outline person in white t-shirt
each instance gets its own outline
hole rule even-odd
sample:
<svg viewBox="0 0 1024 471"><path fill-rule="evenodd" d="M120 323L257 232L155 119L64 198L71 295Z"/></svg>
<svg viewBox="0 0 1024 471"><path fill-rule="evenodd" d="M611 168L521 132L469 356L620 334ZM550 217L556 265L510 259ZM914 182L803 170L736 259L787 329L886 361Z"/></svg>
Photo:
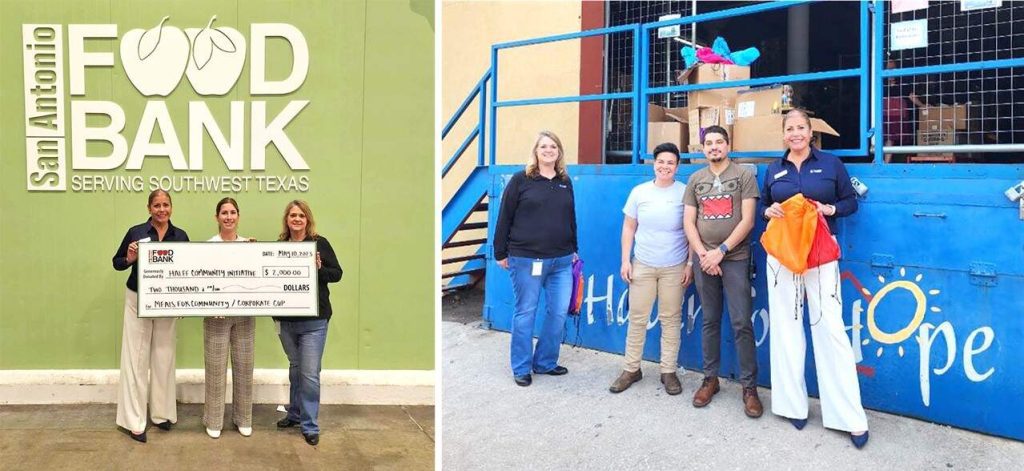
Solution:
<svg viewBox="0 0 1024 471"><path fill-rule="evenodd" d="M651 310L656 299L658 304L658 320L661 325L661 381L669 395L681 394L682 388L677 374L681 332L681 314L683 294L693 278L692 264L689 260L689 249L683 226L685 184L675 180L680 158L678 147L671 143L662 143L654 149L654 179L633 188L623 209L624 217L621 239L621 277L629 286L629 321L626 341L624 370L608 389L614 393L622 392L643 377L640 366Z"/></svg>
<svg viewBox="0 0 1024 471"><path fill-rule="evenodd" d="M232 419L240 434L247 437L252 434L252 406L255 324L254 317L206 317L204 323L205 401L203 419L207 434L212 438L219 438L223 427L226 389L226 373L229 350L232 364L232 384L233 410ZM233 198L225 197L217 203L215 215L220 231L208 241L213 242L229 242L254 240L238 236L237 228L240 214L237 203Z"/></svg>

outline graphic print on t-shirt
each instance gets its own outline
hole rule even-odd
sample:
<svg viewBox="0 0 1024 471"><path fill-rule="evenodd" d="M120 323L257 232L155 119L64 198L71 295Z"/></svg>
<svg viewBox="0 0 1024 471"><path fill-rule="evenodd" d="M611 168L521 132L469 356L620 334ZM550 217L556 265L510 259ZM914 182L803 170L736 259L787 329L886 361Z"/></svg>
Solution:
<svg viewBox="0 0 1024 471"><path fill-rule="evenodd" d="M728 219L733 217L733 193L739 188L739 178L734 178L720 183L716 180L717 185L705 182L697 184L694 189L697 196L700 202L701 212L701 219L708 220Z"/></svg>
<svg viewBox="0 0 1024 471"><path fill-rule="evenodd" d="M727 219L732 217L733 213L733 202L731 194L718 194L720 195L706 196L700 198L703 209L702 219Z"/></svg>

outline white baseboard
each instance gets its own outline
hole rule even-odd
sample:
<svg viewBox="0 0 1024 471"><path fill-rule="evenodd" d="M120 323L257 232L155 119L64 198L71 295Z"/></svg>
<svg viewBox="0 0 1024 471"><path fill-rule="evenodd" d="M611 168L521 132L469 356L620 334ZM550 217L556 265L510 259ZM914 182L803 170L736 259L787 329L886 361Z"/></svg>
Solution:
<svg viewBox="0 0 1024 471"><path fill-rule="evenodd" d="M0 404L45 404L116 403L120 370L0 370ZM388 405L434 405L435 371L413 370L322 370L321 375L321 404ZM288 400L288 373L286 369L255 369L254 374L254 404L286 404ZM205 395L205 372L201 369L177 369L176 376L178 401L184 403L203 403ZM229 385L226 392L230 403L231 389ZM231 376L229 371L228 384Z"/></svg>

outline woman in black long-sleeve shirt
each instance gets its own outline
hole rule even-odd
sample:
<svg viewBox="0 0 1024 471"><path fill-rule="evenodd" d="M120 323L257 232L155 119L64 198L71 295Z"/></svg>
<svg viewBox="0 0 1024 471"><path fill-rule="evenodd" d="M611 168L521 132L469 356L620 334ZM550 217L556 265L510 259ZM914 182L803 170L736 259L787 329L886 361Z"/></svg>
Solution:
<svg viewBox="0 0 1024 471"><path fill-rule="evenodd" d="M283 228L278 241L315 241L317 253L319 313L315 318L275 318L281 342L289 361L290 394L286 417L276 422L279 429L300 425L303 436L310 445L318 445L320 431L317 420L320 402L320 373L329 320L332 314L328 284L340 281L343 272L332 246L325 237L317 233L312 212L308 204L301 200L294 200L287 205L283 220Z"/></svg>
<svg viewBox="0 0 1024 471"><path fill-rule="evenodd" d="M566 172L563 146L557 136L544 130L538 137L527 169L514 175L504 192L494 237L494 256L499 266L509 270L515 298L515 311L512 324L511 366L516 384L527 387L532 383L532 373L564 376L569 370L557 364L572 287L572 263L578 250L572 181ZM533 344L534 321L542 286L546 294L547 314L543 322L535 350Z"/></svg>

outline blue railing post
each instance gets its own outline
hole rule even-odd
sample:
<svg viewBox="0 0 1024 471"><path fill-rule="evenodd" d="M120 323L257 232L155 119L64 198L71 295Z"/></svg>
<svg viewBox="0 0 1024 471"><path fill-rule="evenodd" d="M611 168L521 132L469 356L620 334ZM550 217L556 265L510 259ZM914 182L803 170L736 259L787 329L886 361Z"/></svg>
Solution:
<svg viewBox="0 0 1024 471"><path fill-rule="evenodd" d="M875 45L873 53L875 78L873 84L874 92L872 96L875 108L874 125L874 164L881 164L885 158L883 148L885 140L883 125L883 79L884 66L882 59L884 54L883 21L885 10L884 2L874 1L874 41Z"/></svg>
<svg viewBox="0 0 1024 471"><path fill-rule="evenodd" d="M479 101L478 140L478 153L477 166L485 166L485 146L488 141L485 137L486 129L486 121L487 105L488 101L487 84L491 72L489 69L479 85Z"/></svg>
<svg viewBox="0 0 1024 471"><path fill-rule="evenodd" d="M633 148L631 160L634 165L640 163L640 157L646 151L647 130L646 121L647 123L646 92L647 86L646 61L640 58L647 58L647 36L641 24L636 24L633 33L634 37L633 46L633 68L634 78L633 83L634 93L632 107L633 129Z"/></svg>
<svg viewBox="0 0 1024 471"><path fill-rule="evenodd" d="M495 44L491 46L491 65L490 69L491 73L490 113L491 117L489 135L487 141L490 159L490 165L495 165L496 161L496 132L497 110L496 104L498 100L497 85L498 87L498 65L497 54L498 50Z"/></svg>
<svg viewBox="0 0 1024 471"><path fill-rule="evenodd" d="M866 117L870 119L868 112L869 94L870 86L869 62L870 54L868 44L870 38L868 17L869 13L869 4L866 0L862 0L860 11L860 38L861 42L860 47L860 54L861 58L860 63L861 75L859 83L860 87L860 97L859 102L860 106L859 129L859 137L860 148L867 155L869 135Z"/></svg>

